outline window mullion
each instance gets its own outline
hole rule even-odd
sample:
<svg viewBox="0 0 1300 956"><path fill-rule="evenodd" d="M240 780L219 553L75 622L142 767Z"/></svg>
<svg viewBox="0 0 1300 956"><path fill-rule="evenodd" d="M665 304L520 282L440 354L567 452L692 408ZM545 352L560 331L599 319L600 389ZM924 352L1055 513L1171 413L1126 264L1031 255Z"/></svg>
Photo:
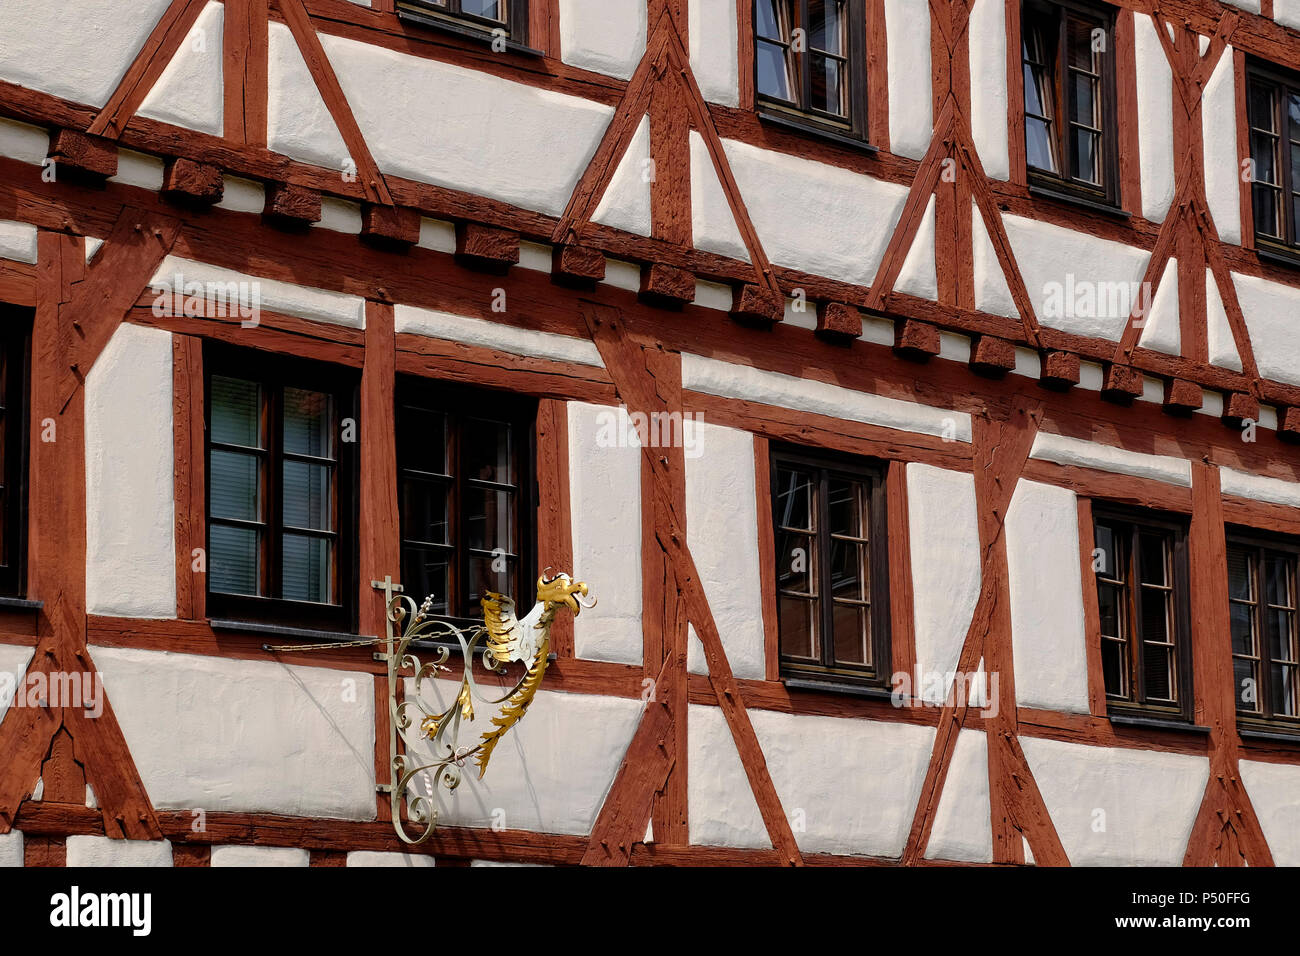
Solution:
<svg viewBox="0 0 1300 956"><path fill-rule="evenodd" d="M817 514L818 526L817 537L820 566L818 572L822 629L819 649L823 666L834 667L833 632L833 596L831 564L832 541L830 532L828 499L829 483L828 472L824 469L818 469L818 491Z"/></svg>
<svg viewBox="0 0 1300 956"><path fill-rule="evenodd" d="M1143 599L1140 568L1139 535L1139 528L1135 525L1130 528L1129 543L1130 550L1128 574L1133 612L1129 629L1130 649L1130 697L1137 703L1146 704L1146 689L1143 673L1144 653L1142 627L1142 607Z"/></svg>

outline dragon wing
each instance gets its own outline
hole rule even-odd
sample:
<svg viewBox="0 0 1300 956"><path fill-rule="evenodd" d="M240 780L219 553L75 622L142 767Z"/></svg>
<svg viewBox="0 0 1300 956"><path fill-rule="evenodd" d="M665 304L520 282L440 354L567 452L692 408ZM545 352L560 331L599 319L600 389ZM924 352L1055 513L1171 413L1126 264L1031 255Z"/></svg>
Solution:
<svg viewBox="0 0 1300 956"><path fill-rule="evenodd" d="M487 648L495 659L501 663L523 660L522 629L516 614L514 601L510 598L494 592L487 592L481 601L487 635Z"/></svg>

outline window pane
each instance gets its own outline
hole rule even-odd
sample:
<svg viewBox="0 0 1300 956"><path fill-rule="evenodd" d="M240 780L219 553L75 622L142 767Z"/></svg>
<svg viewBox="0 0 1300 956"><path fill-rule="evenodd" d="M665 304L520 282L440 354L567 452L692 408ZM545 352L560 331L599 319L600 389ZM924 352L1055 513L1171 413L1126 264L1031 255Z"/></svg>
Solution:
<svg viewBox="0 0 1300 956"><path fill-rule="evenodd" d="M845 104L843 77L840 63L813 51L810 55L810 80L811 86L809 107L839 116L844 116L847 112Z"/></svg>
<svg viewBox="0 0 1300 956"><path fill-rule="evenodd" d="M260 418L261 410L260 388L257 383L223 376L213 375L211 379L211 440L218 443L235 444L251 447L262 447Z"/></svg>
<svg viewBox="0 0 1300 956"><path fill-rule="evenodd" d="M1051 111L1052 107L1050 86L1044 84L1042 71L1027 63L1023 67L1023 79L1025 95L1025 112L1044 117L1051 118Z"/></svg>
<svg viewBox="0 0 1300 956"><path fill-rule="evenodd" d="M1254 160L1254 176L1256 181L1274 185L1279 183L1276 159L1276 148L1277 140L1270 136L1253 132L1251 136L1252 156Z"/></svg>
<svg viewBox="0 0 1300 956"><path fill-rule="evenodd" d="M1270 131L1275 131L1274 118L1274 90L1269 86L1259 81L1251 81L1249 88L1248 113L1250 125L1255 128Z"/></svg>
<svg viewBox="0 0 1300 956"><path fill-rule="evenodd" d="M1100 631L1103 635L1119 638L1125 636L1121 629L1121 610L1122 592L1117 586L1103 583L1098 588L1100 620Z"/></svg>
<svg viewBox="0 0 1300 956"><path fill-rule="evenodd" d="M283 464L283 521L286 526L325 531L334 530L332 495L333 467L326 465L287 460Z"/></svg>
<svg viewBox="0 0 1300 956"><path fill-rule="evenodd" d="M466 501L464 514L468 546L475 549L488 550L499 548L508 553L516 553L513 531L512 510L512 492L467 487L464 492Z"/></svg>
<svg viewBox="0 0 1300 956"><path fill-rule="evenodd" d="M480 612L480 600L489 591L513 597L513 570L515 559L501 556L491 557L475 557L469 559L469 575L465 613L469 616L478 616Z"/></svg>
<svg viewBox="0 0 1300 956"><path fill-rule="evenodd" d="M1113 529L1108 525L1097 523L1094 528L1095 548L1100 551L1101 564L1096 573L1102 577L1115 579L1120 577L1118 563L1118 557L1115 551L1115 535Z"/></svg>
<svg viewBox="0 0 1300 956"><path fill-rule="evenodd" d="M1289 564L1286 560L1268 554L1265 559L1265 592L1267 603L1284 607L1291 607Z"/></svg>
<svg viewBox="0 0 1300 956"><path fill-rule="evenodd" d="M1100 115L1101 103L1097 79L1084 74L1075 73L1071 74L1071 120L1090 127L1101 128Z"/></svg>
<svg viewBox="0 0 1300 956"><path fill-rule="evenodd" d="M506 19L506 3L502 0L461 0L461 9L463 13L499 21L504 23Z"/></svg>
<svg viewBox="0 0 1300 956"><path fill-rule="evenodd" d="M259 594L259 562L258 533L253 529L232 527L213 523L209 530L209 548L208 577L210 589L214 592L253 595Z"/></svg>
<svg viewBox="0 0 1300 956"><path fill-rule="evenodd" d="M1297 716L1295 687L1296 675L1296 667L1274 664L1271 671L1270 701L1272 713L1279 716Z"/></svg>
<svg viewBox="0 0 1300 956"><path fill-rule="evenodd" d="M866 665L871 663L869 648L869 632L868 615L866 609L859 606L847 605L836 603L833 608L834 645L836 662L841 663Z"/></svg>
<svg viewBox="0 0 1300 956"><path fill-rule="evenodd" d="M1266 647L1269 658L1273 660L1290 660L1291 635L1293 623L1292 616L1294 612L1274 609L1270 609L1265 612Z"/></svg>
<svg viewBox="0 0 1300 956"><path fill-rule="evenodd" d="M847 53L842 32L844 0L809 0L808 7L809 25L809 48L843 55Z"/></svg>
<svg viewBox="0 0 1300 956"><path fill-rule="evenodd" d="M282 577L282 596L288 600L328 603L333 600L331 584L331 546L329 541L321 538L285 533L282 539L283 562Z"/></svg>
<svg viewBox="0 0 1300 956"><path fill-rule="evenodd" d="M860 483L837 478L829 478L828 486L829 531L833 534L862 538L867 537L864 527L862 501L864 486Z"/></svg>
<svg viewBox="0 0 1300 956"><path fill-rule="evenodd" d="M791 0L755 0L755 26L759 36L778 40L789 39L789 22L788 10Z"/></svg>
<svg viewBox="0 0 1300 956"><path fill-rule="evenodd" d="M1252 575L1251 570L1252 562L1250 553L1244 549L1229 547L1227 555L1229 582L1229 598L1239 600L1253 600L1251 582Z"/></svg>
<svg viewBox="0 0 1300 956"><path fill-rule="evenodd" d="M777 585L780 590L807 594L816 592L816 554L812 537L807 535L781 531L776 533L777 543Z"/></svg>
<svg viewBox="0 0 1300 956"><path fill-rule="evenodd" d="M781 594L779 598L780 638L781 652L783 656L812 660L819 659L819 651L816 602Z"/></svg>
<svg viewBox="0 0 1300 956"><path fill-rule="evenodd" d="M1126 646L1118 642L1106 640L1101 642L1103 676L1106 693L1111 696L1124 697L1128 696L1126 679L1127 671L1127 663Z"/></svg>
<svg viewBox="0 0 1300 956"><path fill-rule="evenodd" d="M866 576L864 572L865 546L857 543L834 539L831 543L831 553L832 593L834 597L859 600L866 600Z"/></svg>
<svg viewBox="0 0 1300 956"><path fill-rule="evenodd" d="M1163 642L1170 641L1171 635L1168 626L1168 593L1144 587L1141 596L1141 638L1146 641Z"/></svg>
<svg viewBox="0 0 1300 956"><path fill-rule="evenodd" d="M1099 163L1099 148L1100 140L1097 134L1078 128L1072 128L1071 133L1074 168L1072 173L1077 180L1100 185L1101 177Z"/></svg>
<svg viewBox="0 0 1300 956"><path fill-rule="evenodd" d="M781 47L759 40L756 46L757 80L757 90L759 94L794 103L796 98L791 91L794 86L793 79L793 55Z"/></svg>
<svg viewBox="0 0 1300 956"><path fill-rule="evenodd" d="M462 474L466 477L506 484L515 484L511 457L511 430L509 424L479 419L466 419L461 434L462 449L460 462Z"/></svg>
<svg viewBox="0 0 1300 956"><path fill-rule="evenodd" d="M1168 647L1147 644L1143 647L1144 661L1145 693L1147 698L1153 700L1168 701L1173 699L1172 666L1172 655Z"/></svg>
<svg viewBox="0 0 1300 956"><path fill-rule="evenodd" d="M446 416L441 412L405 405L399 412L398 432L402 437L400 451L403 468L439 474L447 474Z"/></svg>
<svg viewBox="0 0 1300 956"><path fill-rule="evenodd" d="M444 544L449 543L447 513L447 489L437 482L408 478L401 484L403 492L401 514L403 538L414 541Z"/></svg>
<svg viewBox="0 0 1300 956"><path fill-rule="evenodd" d="M433 597L433 613L447 614L448 574L447 552L441 550L412 547L403 548L403 582L406 592L419 605L428 595Z"/></svg>
<svg viewBox="0 0 1300 956"><path fill-rule="evenodd" d="M776 526L807 530L814 530L812 519L813 476L809 473L782 466L777 468Z"/></svg>
<svg viewBox="0 0 1300 956"><path fill-rule="evenodd" d="M1292 140L1300 140L1300 97L1293 93L1289 93L1287 99L1287 113L1289 124L1289 130L1288 137Z"/></svg>
<svg viewBox="0 0 1300 956"><path fill-rule="evenodd" d="M1248 605L1233 603L1230 607L1230 622L1233 652L1240 655L1255 656L1252 616L1252 608Z"/></svg>
<svg viewBox="0 0 1300 956"><path fill-rule="evenodd" d="M1146 584L1165 585L1169 583L1167 579L1167 540L1164 536L1157 534L1140 533L1139 537L1140 559L1139 568L1140 580Z"/></svg>
<svg viewBox="0 0 1300 956"><path fill-rule="evenodd" d="M1026 144L1028 165L1034 168L1058 174L1060 171L1056 155L1056 144L1052 137L1050 127L1047 123L1032 117L1026 117Z"/></svg>
<svg viewBox="0 0 1300 956"><path fill-rule="evenodd" d="M332 398L326 393L289 388L284 389L284 450L288 453L328 458L334 457Z"/></svg>
<svg viewBox="0 0 1300 956"><path fill-rule="evenodd" d="M1281 220L1280 203L1280 191L1258 183L1253 183L1252 198L1255 230L1260 234L1275 238L1281 238L1280 224Z"/></svg>
<svg viewBox="0 0 1300 956"><path fill-rule="evenodd" d="M1067 62L1070 67L1100 73L1101 59L1100 51L1093 51L1093 29L1100 29L1098 24L1068 16L1066 30Z"/></svg>
<svg viewBox="0 0 1300 956"><path fill-rule="evenodd" d="M1238 710L1255 713L1259 712L1260 708L1257 667L1254 661L1235 659L1233 663L1235 688Z"/></svg>
<svg viewBox="0 0 1300 956"><path fill-rule="evenodd" d="M261 521L259 477L260 463L257 455L213 449L210 454L210 511L212 516L252 521Z"/></svg>

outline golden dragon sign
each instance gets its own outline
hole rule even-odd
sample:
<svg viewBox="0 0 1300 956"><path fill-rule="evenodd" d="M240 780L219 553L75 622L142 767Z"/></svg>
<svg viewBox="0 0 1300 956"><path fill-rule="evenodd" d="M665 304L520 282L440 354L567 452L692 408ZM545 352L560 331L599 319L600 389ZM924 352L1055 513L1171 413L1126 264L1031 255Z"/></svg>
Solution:
<svg viewBox="0 0 1300 956"><path fill-rule="evenodd" d="M390 747L395 785L392 789L392 822L399 837L411 845L426 841L437 826L436 787L452 792L459 786L465 761L474 759L482 779L496 745L522 719L537 693L550 661L550 630L558 612L567 609L576 615L596 602L587 600L588 586L562 573L552 575L549 568L537 581L537 604L522 620L517 617L513 599L490 591L480 600L485 624L464 630L432 616L430 598L417 608L411 598L389 592L387 654L391 717ZM483 691L473 672L475 659L491 674L506 675L510 664L524 663L524 673L504 695L491 696ZM499 709L474 746L461 746L459 739L462 721L475 721L475 702ZM460 684L453 696L436 684L457 644L464 662ZM421 825L422 831L413 837L406 829L407 822ZM422 661L418 653L428 650L430 659ZM405 745L405 752L399 752L399 738ZM396 693L404 685L405 696Z"/></svg>

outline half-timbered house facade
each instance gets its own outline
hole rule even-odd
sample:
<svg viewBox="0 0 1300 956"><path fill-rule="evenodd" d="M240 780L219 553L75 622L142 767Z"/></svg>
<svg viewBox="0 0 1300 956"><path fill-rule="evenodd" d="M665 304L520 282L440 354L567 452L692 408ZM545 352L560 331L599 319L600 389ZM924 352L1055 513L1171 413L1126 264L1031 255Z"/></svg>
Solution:
<svg viewBox="0 0 1300 956"><path fill-rule="evenodd" d="M1300 864L1300 213L1300 2L1284 0L0 0L0 680L0 862L16 865L699 864ZM548 566L585 580L598 604L553 625L553 661L530 711L499 747L491 771L438 794L439 828L416 848L393 833L388 669L363 640L385 634L385 580L450 621L472 623L486 592L512 594L526 611Z"/></svg>

